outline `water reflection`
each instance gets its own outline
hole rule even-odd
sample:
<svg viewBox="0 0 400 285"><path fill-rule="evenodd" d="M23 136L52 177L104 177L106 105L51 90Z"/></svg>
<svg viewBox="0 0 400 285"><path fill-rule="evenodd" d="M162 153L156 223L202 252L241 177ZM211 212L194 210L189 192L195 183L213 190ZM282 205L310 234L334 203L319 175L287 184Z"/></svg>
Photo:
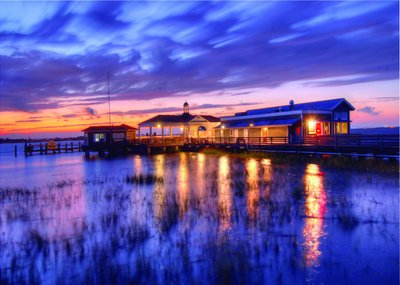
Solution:
<svg viewBox="0 0 400 285"><path fill-rule="evenodd" d="M246 197L246 203L249 219L252 220L256 219L256 218L258 214L259 194L259 188L258 184L259 174L259 166L257 160L253 159L249 159L246 163L246 171L247 175L246 180L248 188L247 194Z"/></svg>
<svg viewBox="0 0 400 285"><path fill-rule="evenodd" d="M306 219L303 231L304 240L305 260L307 267L315 266L319 265L318 260L321 254L320 247L320 239L325 235L324 226L324 216L326 213L326 193L324 187L324 180L323 182L324 174L320 170L319 166L315 164L308 164L306 168L304 179L306 200L305 201L305 209Z"/></svg>
<svg viewBox="0 0 400 285"><path fill-rule="evenodd" d="M231 225L232 207L232 196L230 186L230 170L229 159L225 156L219 157L218 164L218 210L220 222L220 229L223 231L229 229Z"/></svg>
<svg viewBox="0 0 400 285"><path fill-rule="evenodd" d="M179 157L178 178L178 193L177 191L178 199L179 211L180 215L182 215L187 211L188 203L189 188L188 179L188 163L187 154L185 153L180 153Z"/></svg>
<svg viewBox="0 0 400 285"><path fill-rule="evenodd" d="M270 198L272 171L272 167L271 160L269 159L262 159L261 162L263 169L263 175L264 189L262 194L264 199L265 199L267 202Z"/></svg>
<svg viewBox="0 0 400 285"><path fill-rule="evenodd" d="M163 184L157 183L155 187L153 194L154 208L154 216L157 222L160 222L165 215L165 213L167 205L167 197L166 188L164 184L162 183ZM156 177L161 177L165 179L165 157L164 153L159 155L155 156L154 163L154 169Z"/></svg>
<svg viewBox="0 0 400 285"><path fill-rule="evenodd" d="M136 173L140 174L142 171L142 160L141 156L137 155L134 158L134 167L135 173Z"/></svg>
<svg viewBox="0 0 400 285"><path fill-rule="evenodd" d="M326 173L322 173L318 165L274 165L267 159L244 159L218 155L179 153L86 161L79 154L70 156L74 159L60 167L27 165L30 181L37 181L17 188L11 179L2 182L0 189L0 241L2 252L0 275L3 284L61 284L66 283L89 284L221 284L318 284L351 283L348 276L358 276L357 284L391 284L397 278L398 264L387 260L398 260L398 176L373 175L371 184L362 173L328 169ZM348 215L349 204L355 212L349 213L360 221L375 221L361 224L344 231L339 218ZM128 183L125 173L146 177L163 176L163 182L147 181ZM301 203L303 195L293 196L293 184L300 194L304 193L305 203ZM20 176L1 168L3 172L14 178ZM32 156L26 160L44 159ZM61 156L47 156L51 160ZM297 185L300 177L304 185ZM329 206L329 219L325 219ZM266 204L263 199L270 196ZM298 240L304 241L299 247Z"/></svg>

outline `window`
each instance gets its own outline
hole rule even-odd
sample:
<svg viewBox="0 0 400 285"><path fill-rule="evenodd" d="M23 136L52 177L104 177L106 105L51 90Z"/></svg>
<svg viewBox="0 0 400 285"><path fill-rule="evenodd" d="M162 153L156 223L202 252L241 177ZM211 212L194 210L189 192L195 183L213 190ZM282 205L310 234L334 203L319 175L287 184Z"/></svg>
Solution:
<svg viewBox="0 0 400 285"><path fill-rule="evenodd" d="M342 134L348 134L348 123L341 123L341 128Z"/></svg>
<svg viewBox="0 0 400 285"><path fill-rule="evenodd" d="M112 136L113 136L113 140L116 141L123 141L125 138L125 133L113 133Z"/></svg>
<svg viewBox="0 0 400 285"><path fill-rule="evenodd" d="M328 122L324 122L323 125L323 134L325 135L329 135L330 133L330 127Z"/></svg>
<svg viewBox="0 0 400 285"><path fill-rule="evenodd" d="M311 120L308 123L308 134L312 135L316 134L316 122Z"/></svg>
<svg viewBox="0 0 400 285"><path fill-rule="evenodd" d="M95 133L94 136L94 142L104 142L105 140L105 134L103 133Z"/></svg>
<svg viewBox="0 0 400 285"><path fill-rule="evenodd" d="M335 124L336 134L348 134L349 132L348 123L346 122L338 122L336 123Z"/></svg>

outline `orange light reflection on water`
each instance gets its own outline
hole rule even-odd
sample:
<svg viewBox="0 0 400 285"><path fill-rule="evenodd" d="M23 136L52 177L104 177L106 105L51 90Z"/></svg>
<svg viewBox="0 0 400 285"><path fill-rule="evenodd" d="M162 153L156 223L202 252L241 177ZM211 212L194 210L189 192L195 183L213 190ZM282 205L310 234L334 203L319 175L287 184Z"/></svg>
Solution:
<svg viewBox="0 0 400 285"><path fill-rule="evenodd" d="M272 173L272 168L271 160L269 159L262 159L261 162L263 169L263 181L265 184L265 186L262 194L263 198L267 201L270 199L271 181Z"/></svg>
<svg viewBox="0 0 400 285"><path fill-rule="evenodd" d="M254 220L257 216L258 212L259 196L259 188L258 184L259 172L259 168L257 160L253 159L249 159L246 163L246 171L247 175L246 180L248 186L247 197L246 195L247 200L246 204L249 217L250 220Z"/></svg>
<svg viewBox="0 0 400 285"><path fill-rule="evenodd" d="M306 168L304 179L306 200L305 201L305 213L307 217L305 223L303 230L305 257L306 267L318 266L318 260L321 254L320 247L320 239L325 235L324 226L324 217L326 213L326 193L324 187L324 175L320 170L319 166L315 164L308 164Z"/></svg>
<svg viewBox="0 0 400 285"><path fill-rule="evenodd" d="M188 163L186 153L180 153L178 172L178 199L179 209L180 215L182 215L187 211L188 203L189 186L188 185Z"/></svg>
<svg viewBox="0 0 400 285"><path fill-rule="evenodd" d="M230 184L230 169L229 160L227 156L223 156L219 158L218 165L218 211L220 222L220 228L223 232L231 227L232 205L232 196Z"/></svg>
<svg viewBox="0 0 400 285"><path fill-rule="evenodd" d="M165 213L167 205L167 196L166 189L163 182L161 185L160 183L156 183L155 185L155 189L153 193L154 209L154 215L156 220L161 221ZM165 156L164 154L160 154L155 157L154 161L155 173L156 177L161 177L165 179Z"/></svg>

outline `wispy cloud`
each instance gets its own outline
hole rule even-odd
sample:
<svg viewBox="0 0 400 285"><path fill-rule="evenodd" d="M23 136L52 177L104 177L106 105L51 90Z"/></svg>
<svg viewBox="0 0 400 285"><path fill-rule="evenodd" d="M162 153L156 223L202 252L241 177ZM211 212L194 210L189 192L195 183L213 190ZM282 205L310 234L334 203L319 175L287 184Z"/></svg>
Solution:
<svg viewBox="0 0 400 285"><path fill-rule="evenodd" d="M170 113L182 113L183 109L182 108L172 107L166 107L162 108L155 108L147 109L135 110L131 110L124 112L112 112L113 115L125 116L128 115L140 115ZM259 103L253 102L255 103L251 103L229 104L206 104L194 105L190 106L190 109L191 113L195 110L211 109L216 108L232 108L236 106L246 106L255 105Z"/></svg>
<svg viewBox="0 0 400 285"><path fill-rule="evenodd" d="M20 110L29 112L68 106L93 106L107 101L107 71L111 74L110 88L114 100L147 100L157 98L167 98L180 94L201 94L214 91L233 90L240 95L241 90L263 87L274 88L290 82L302 80L315 87L338 86L398 78L399 49L398 44L398 2L375 3L358 1L349 3L332 1L304 2L291 1L261 2L206 2L94 2L81 1L77 2L37 2L33 6L10 2L0 2L0 22L1 100L0 111L11 111ZM321 79L358 75L363 74L360 78L321 81ZM79 94L82 98L72 99Z"/></svg>

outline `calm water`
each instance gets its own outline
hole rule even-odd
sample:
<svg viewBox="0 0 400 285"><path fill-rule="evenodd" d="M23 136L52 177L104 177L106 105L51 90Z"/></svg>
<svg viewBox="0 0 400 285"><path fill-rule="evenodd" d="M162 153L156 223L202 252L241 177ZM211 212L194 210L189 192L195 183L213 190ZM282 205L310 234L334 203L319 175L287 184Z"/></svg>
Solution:
<svg viewBox="0 0 400 285"><path fill-rule="evenodd" d="M81 153L13 158L3 144L0 159L1 187L0 191L1 275L2 283L80 284L84 283L123 284L129 283L140 284L399 284L399 180L397 174L365 173L321 168L318 164L296 165L276 165L268 159L243 159L197 153L183 153L148 156L132 156L110 159L85 159Z"/></svg>

